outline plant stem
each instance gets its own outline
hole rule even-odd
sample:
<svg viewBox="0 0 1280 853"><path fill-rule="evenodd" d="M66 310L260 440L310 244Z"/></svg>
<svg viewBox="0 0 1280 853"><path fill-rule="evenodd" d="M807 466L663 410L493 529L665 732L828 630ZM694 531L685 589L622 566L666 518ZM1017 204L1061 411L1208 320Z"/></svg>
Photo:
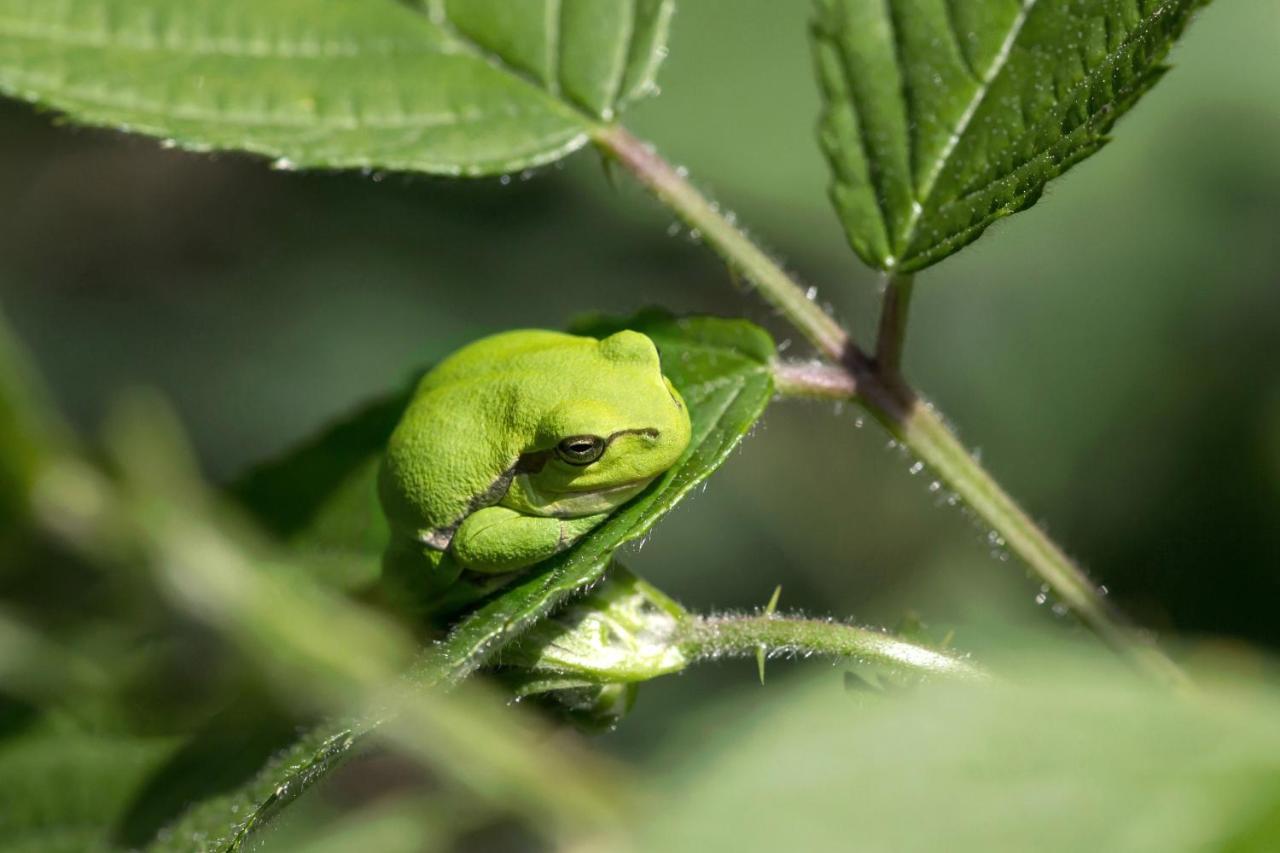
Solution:
<svg viewBox="0 0 1280 853"><path fill-rule="evenodd" d="M596 144L623 164L643 184L703 237L732 268L754 283L764 299L774 305L833 365L784 363L776 369L780 392L856 400L955 491L1091 630L1144 671L1164 681L1186 685L1186 675L1147 636L1133 629L1082 571L1013 500L967 450L943 420L902 378L899 367L911 285L909 277L891 278L886 293L886 317L882 318L877 357L871 358L852 341L846 331L808 297L805 290L648 145L619 126L605 126L595 133Z"/></svg>
<svg viewBox="0 0 1280 853"><path fill-rule="evenodd" d="M994 529L993 545L1008 547L1028 564L1078 618L1110 646L1131 660L1137 667L1174 686L1188 687L1187 675L1160 650L1149 636L1134 629L1073 560L1037 525L966 448L934 408L904 385L898 387L864 379L859 385L861 402L892 434L956 492L973 511Z"/></svg>
<svg viewBox="0 0 1280 853"><path fill-rule="evenodd" d="M596 134L596 142L615 157L647 186L662 202L673 210L729 263L732 268L755 283L763 297L772 304L822 352L830 358L839 360L848 346L848 335L779 265L722 215L718 207L704 196L648 145L635 137L622 127L614 125L601 128Z"/></svg>
<svg viewBox="0 0 1280 853"><path fill-rule="evenodd" d="M784 396L803 396L839 400L853 399L857 397L857 386L855 377L844 368L817 361L804 362L788 361L776 361L773 366L775 389Z"/></svg>
<svg viewBox="0 0 1280 853"><path fill-rule="evenodd" d="M761 648L772 654L810 654L853 659L866 663L924 675L957 677L976 680L986 678L986 674L960 657L899 639L879 631L821 620L762 613L746 616L694 617L686 621L679 643L692 660L710 660L725 657L745 657L753 655Z"/></svg>
<svg viewBox="0 0 1280 853"><path fill-rule="evenodd" d="M906 328L914 282L914 276L890 274L885 279L885 288L876 344L876 366L885 374L900 375Z"/></svg>

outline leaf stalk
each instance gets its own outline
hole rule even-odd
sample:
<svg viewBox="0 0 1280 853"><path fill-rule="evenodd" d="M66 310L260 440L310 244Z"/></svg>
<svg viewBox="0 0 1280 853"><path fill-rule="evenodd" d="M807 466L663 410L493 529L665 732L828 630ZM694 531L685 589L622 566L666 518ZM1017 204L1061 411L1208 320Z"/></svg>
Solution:
<svg viewBox="0 0 1280 853"><path fill-rule="evenodd" d="M878 369L884 374L900 375L911 298L914 285L914 276L907 274L891 274L886 274L883 299L877 338L875 362Z"/></svg>
<svg viewBox="0 0 1280 853"><path fill-rule="evenodd" d="M696 617L687 619L679 642L691 660L701 661L732 657L753 657L763 648L769 654L819 655L836 658L845 658L906 674L980 680L988 678L984 672L960 656L906 641L876 630L830 621L763 612L752 615L735 615Z"/></svg>

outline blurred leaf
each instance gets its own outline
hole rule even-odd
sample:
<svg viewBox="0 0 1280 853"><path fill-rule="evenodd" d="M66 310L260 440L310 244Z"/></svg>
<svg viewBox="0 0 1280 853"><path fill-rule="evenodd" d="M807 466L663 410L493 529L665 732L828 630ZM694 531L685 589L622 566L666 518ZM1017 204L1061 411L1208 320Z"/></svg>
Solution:
<svg viewBox="0 0 1280 853"><path fill-rule="evenodd" d="M302 553L335 585L348 589L366 587L377 579L381 552L390 534L376 496L377 469L385 444L406 406L411 393L411 387L366 404L351 415L325 429L309 441L278 458L254 467L231 486L231 494L270 532Z"/></svg>
<svg viewBox="0 0 1280 853"><path fill-rule="evenodd" d="M107 848L120 813L148 773L172 751L174 739L95 731L63 714L47 714L34 725L0 741L0 846L11 853L72 853Z"/></svg>
<svg viewBox="0 0 1280 853"><path fill-rule="evenodd" d="M441 796L392 796L372 803L336 820L317 820L315 815L303 813L300 820L291 814L254 848L262 853L347 853L351 851L375 851L379 853L422 853L466 849L458 844L458 836L471 828L468 823L477 821L465 802Z"/></svg>
<svg viewBox="0 0 1280 853"><path fill-rule="evenodd" d="M19 533L19 525L27 516L29 491L41 461L49 446L64 438L64 427L47 400L18 344L12 337L5 319L0 314L0 559L0 563L11 564L11 550ZM4 576L10 566L0 566L0 577Z"/></svg>
<svg viewBox="0 0 1280 853"><path fill-rule="evenodd" d="M0 92L61 110L77 121L156 135L191 149L241 149L276 158L282 167L385 168L453 175L494 174L549 163L586 144L590 130L651 89L663 53L671 0L432 0L418 5L396 0L90 0L71 4L0 0Z"/></svg>
<svg viewBox="0 0 1280 853"><path fill-rule="evenodd" d="M272 755L297 739L297 724L259 695L245 695L234 698L228 706L212 716L149 776L120 818L114 840L130 849L137 849L149 843L163 827L178 818L191 804L225 795L255 776Z"/></svg>
<svg viewBox="0 0 1280 853"><path fill-rule="evenodd" d="M882 4L857 0L818 0L813 40L825 104L819 137L832 170L831 194L853 249L872 267L912 271L932 265L975 239L994 221L1035 204L1047 182L1102 147L1113 124L1161 77L1164 57L1202 0L890 0Z"/></svg>
<svg viewBox="0 0 1280 853"><path fill-rule="evenodd" d="M1177 695L1134 679L1131 672L1109 660L1083 662L1037 647L1023 659L1027 670L1015 681L966 686L940 682L891 697L843 693L826 675L774 694L771 701L732 699L670 730L652 761L664 799L645 817L646 849L845 849L853 838L861 850L1183 851L1280 849L1280 725L1280 686L1222 676L1224 661L1205 673L1201 695Z"/></svg>

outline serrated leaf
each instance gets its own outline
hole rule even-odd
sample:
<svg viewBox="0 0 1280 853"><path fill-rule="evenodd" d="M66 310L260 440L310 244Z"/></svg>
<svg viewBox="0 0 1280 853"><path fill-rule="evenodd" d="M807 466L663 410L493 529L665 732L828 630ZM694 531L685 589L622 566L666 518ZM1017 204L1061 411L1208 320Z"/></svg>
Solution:
<svg viewBox="0 0 1280 853"><path fill-rule="evenodd" d="M189 149L238 149L277 158L281 166L332 168L381 168L451 175L495 174L554 161L587 143L589 131L650 90L663 52L672 0L434 0L420 4L389 0L0 0L0 92L63 111L75 121L152 134Z"/></svg>
<svg viewBox="0 0 1280 853"><path fill-rule="evenodd" d="M872 267L909 272L932 265L976 239L993 222L1035 204L1046 183L1099 149L1113 124L1161 77L1164 57L1203 0L886 0L818 0L812 39L825 103L819 138L832 170L831 195L853 249Z"/></svg>

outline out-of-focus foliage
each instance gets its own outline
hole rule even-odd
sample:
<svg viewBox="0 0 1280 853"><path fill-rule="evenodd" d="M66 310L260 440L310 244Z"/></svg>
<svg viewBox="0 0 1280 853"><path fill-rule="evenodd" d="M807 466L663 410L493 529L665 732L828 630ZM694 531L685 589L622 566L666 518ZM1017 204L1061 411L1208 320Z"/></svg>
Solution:
<svg viewBox="0 0 1280 853"><path fill-rule="evenodd" d="M47 713L35 720L35 713L20 734L2 732L0 742L0 848L15 853L78 853L82 851L109 849L113 827L144 783L175 747L175 737L97 731L59 712ZM11 706L0 704L0 716L14 713Z"/></svg>
<svg viewBox="0 0 1280 853"><path fill-rule="evenodd" d="M156 135L188 149L241 149L276 158L280 167L403 169L450 175L498 174L551 162L585 144L591 128L651 89L664 47L672 0L546 0L514 3L484 0L271 0L103 0L54 4L5 0L0 5L0 92L61 110L78 121Z"/></svg>
<svg viewBox="0 0 1280 853"><path fill-rule="evenodd" d="M1265 851L1280 846L1280 688L1276 681L1201 671L1205 693L1181 697L1134 681L1130 672L1106 661L1066 655L1031 641L1011 673L1015 680L980 687L936 685L893 697L840 692L829 676L794 684L763 702L746 704L740 696L677 724L651 760L653 768L666 766L663 803L644 822L645 849L702 850L844 849L891 850L1185 851L1198 850Z"/></svg>
<svg viewBox="0 0 1280 853"><path fill-rule="evenodd" d="M976 239L993 222L1036 203L1046 183L1101 148L1111 127L1162 75L1161 62L1202 0L1093 0L1003 0L926 2L899 0L877 5L858 0L820 0L814 34L817 64L825 95L821 140L833 172L831 194L852 246L869 265L886 270L914 271L941 260Z"/></svg>

